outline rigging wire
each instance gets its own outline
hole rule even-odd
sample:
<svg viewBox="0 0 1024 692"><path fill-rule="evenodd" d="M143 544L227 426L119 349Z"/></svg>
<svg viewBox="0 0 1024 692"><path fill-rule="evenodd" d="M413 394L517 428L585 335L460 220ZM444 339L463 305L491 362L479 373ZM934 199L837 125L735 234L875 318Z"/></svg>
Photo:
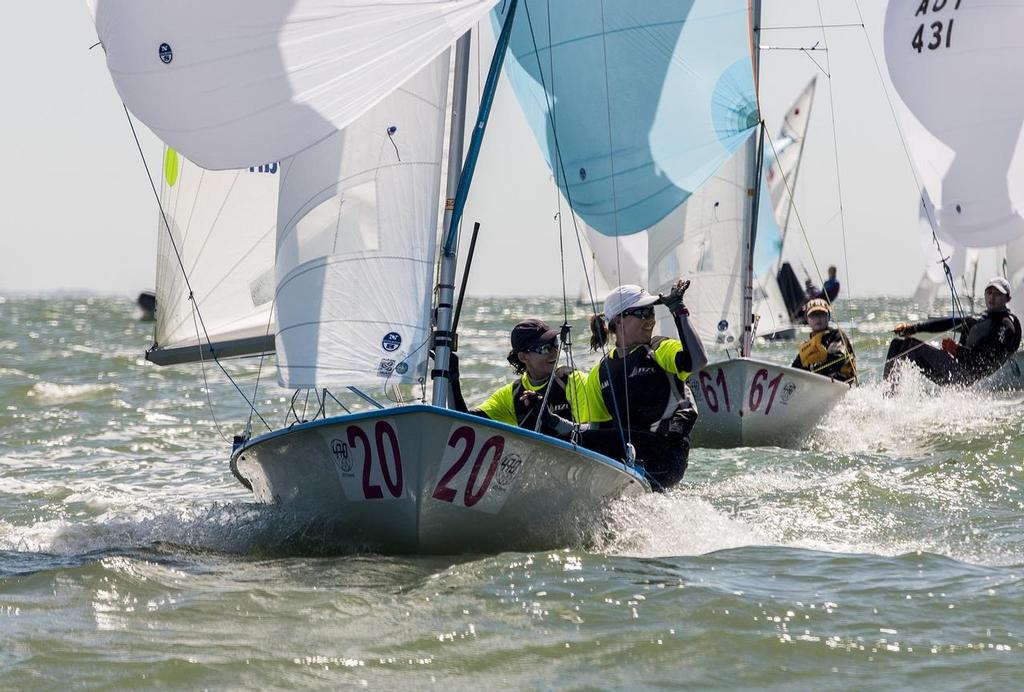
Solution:
<svg viewBox="0 0 1024 692"><path fill-rule="evenodd" d="M126 105L122 102L122 105L153 192L157 202L163 224L168 234L170 243L182 272L186 286L189 292L189 299L192 303L195 314L213 359L224 374L253 411L267 427L271 429L259 412L255 410L255 407L217 357L197 303L195 301L194 293L187 275L181 255L174 238L146 159L140 141Z"/></svg>
<svg viewBox="0 0 1024 692"><path fill-rule="evenodd" d="M539 50L536 39L528 1L524 5L530 34L538 69L538 74L545 97L545 102L548 114L552 127L551 132L555 153L554 159L557 165L556 176L556 183L559 175L566 182L564 192L567 201L569 205L574 229L581 260L585 266L586 260L574 204L571 195L561 153L557 130L554 123L553 106L540 61ZM633 461L629 453L632 444L627 440L628 431L624 430L621 421L617 416L613 416L623 445L623 451L629 462ZM592 311L595 317L598 313L592 285L586 271L584 272L591 301ZM602 355L602 363L607 357L607 351L606 344L602 343L600 347ZM617 409L616 395L612 387L611 392L613 404ZM550 1L548 7L548 15L550 20ZM561 213L559 217L561 223Z"/></svg>
<svg viewBox="0 0 1024 692"><path fill-rule="evenodd" d="M826 73L828 81L828 89L830 105L830 116L832 128L834 149L836 160L836 179L840 217L840 226L843 245L844 267L849 295L853 298L853 292L850 288L852 284L849 268L847 238L845 220L843 212L843 198L842 179L840 170L838 140L834 96L832 85L832 73L828 45L828 41L821 6L821 0L816 0L825 52ZM818 275L819 281L823 283L819 267L815 264Z"/></svg>

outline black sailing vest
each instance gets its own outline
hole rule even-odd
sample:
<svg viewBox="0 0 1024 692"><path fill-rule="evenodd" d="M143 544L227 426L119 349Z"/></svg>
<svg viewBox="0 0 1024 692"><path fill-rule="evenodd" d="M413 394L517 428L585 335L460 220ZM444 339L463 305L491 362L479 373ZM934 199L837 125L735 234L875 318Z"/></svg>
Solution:
<svg viewBox="0 0 1024 692"><path fill-rule="evenodd" d="M668 337L654 337L651 342L634 348L623 358L605 356L598 366L602 398L615 423L634 429L662 433L688 433L697 417L697 412L688 386L675 375L664 370L654 359L655 350Z"/></svg>
<svg viewBox="0 0 1024 692"><path fill-rule="evenodd" d="M536 391L531 406L525 404L520 400L525 389L522 378L515 381L512 386L512 394L515 415L519 426L531 430L535 429L538 415L548 387L552 387L547 400L547 405L552 412L568 420L573 420L571 407L568 401L566 389L569 375L574 370L570 367L562 366L554 371L546 384Z"/></svg>

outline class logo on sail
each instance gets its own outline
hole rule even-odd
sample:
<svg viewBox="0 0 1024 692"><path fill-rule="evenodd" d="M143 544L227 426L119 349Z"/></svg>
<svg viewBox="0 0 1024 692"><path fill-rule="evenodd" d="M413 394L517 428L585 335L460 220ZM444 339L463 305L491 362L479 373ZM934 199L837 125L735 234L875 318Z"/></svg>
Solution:
<svg viewBox="0 0 1024 692"><path fill-rule="evenodd" d="M170 64L173 59L173 51L168 43L161 43L158 50L159 59L165 64Z"/></svg>
<svg viewBox="0 0 1024 692"><path fill-rule="evenodd" d="M393 352L399 349L402 343L402 336L396 332L389 332L383 336L381 344L383 350L387 352Z"/></svg>

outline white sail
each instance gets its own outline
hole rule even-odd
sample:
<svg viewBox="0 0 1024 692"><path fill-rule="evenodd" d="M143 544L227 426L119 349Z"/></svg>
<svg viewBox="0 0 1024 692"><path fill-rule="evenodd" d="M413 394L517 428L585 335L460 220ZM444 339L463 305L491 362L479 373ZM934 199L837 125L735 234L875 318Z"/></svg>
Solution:
<svg viewBox="0 0 1024 692"><path fill-rule="evenodd" d="M158 239L156 347L146 357L159 364L193 361L211 357L210 348L219 356L242 355L272 350L274 327L271 316L274 284L274 245L277 207L278 165L270 164L245 170L206 171L167 147L164 159ZM174 240L166 233L165 218Z"/></svg>
<svg viewBox="0 0 1024 692"><path fill-rule="evenodd" d="M278 363L280 384L290 388L345 385L413 383L425 377L430 331L431 285L435 264L446 99L450 60L447 50L401 87L345 129L282 163L277 247Z"/></svg>
<svg viewBox="0 0 1024 692"><path fill-rule="evenodd" d="M667 292L676 277L690 278L693 283L685 296L691 320L705 345L722 349L739 348L742 331L744 254L743 241L745 228L749 225L751 201L745 182L752 165L749 145L738 151L696 192L682 205L647 231L649 243L649 284L651 292ZM661 325L662 334L674 334L674 327Z"/></svg>
<svg viewBox="0 0 1024 692"><path fill-rule="evenodd" d="M1021 128L1024 123L1024 64L1019 58L1024 45L1024 4L1002 0L973 0L969 2L950 1L946 2L890 2L886 13L885 52L890 76L900 99L899 108L901 125L924 190L928 214L940 238L967 247L988 247L1009 242L1024 234L1024 220L1019 213L1024 206L1024 161L1021 157Z"/></svg>
<svg viewBox="0 0 1024 692"><path fill-rule="evenodd" d="M614 287L625 284L646 285L647 281L648 240L646 233L639 233L628 236L605 236L580 220L586 231L586 238L592 252L593 266L585 268L590 281L584 280L580 290L579 303L589 305L591 301L591 291L599 311L606 295Z"/></svg>
<svg viewBox="0 0 1024 692"><path fill-rule="evenodd" d="M773 143L773 147L769 153L773 154L773 159L764 177L764 185L768 193L774 217L781 231L781 241L785 238L792 206L792 198L790 192L795 186L799 163L800 163L816 86L816 77L809 82L785 115L780 131Z"/></svg>
<svg viewBox="0 0 1024 692"><path fill-rule="evenodd" d="M496 0L249 0L88 0L114 83L127 107L167 143L208 169L241 168L290 156L348 125L437 57L496 4Z"/></svg>

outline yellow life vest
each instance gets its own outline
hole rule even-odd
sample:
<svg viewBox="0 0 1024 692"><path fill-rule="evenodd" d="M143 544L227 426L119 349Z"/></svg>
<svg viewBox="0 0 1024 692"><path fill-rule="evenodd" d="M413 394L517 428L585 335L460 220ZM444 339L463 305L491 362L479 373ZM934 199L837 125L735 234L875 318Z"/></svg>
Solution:
<svg viewBox="0 0 1024 692"><path fill-rule="evenodd" d="M823 337L828 334L827 330L813 333L808 340L801 344L799 351L799 356L802 368L813 371L815 366L823 363L828 356L827 348L822 343Z"/></svg>

